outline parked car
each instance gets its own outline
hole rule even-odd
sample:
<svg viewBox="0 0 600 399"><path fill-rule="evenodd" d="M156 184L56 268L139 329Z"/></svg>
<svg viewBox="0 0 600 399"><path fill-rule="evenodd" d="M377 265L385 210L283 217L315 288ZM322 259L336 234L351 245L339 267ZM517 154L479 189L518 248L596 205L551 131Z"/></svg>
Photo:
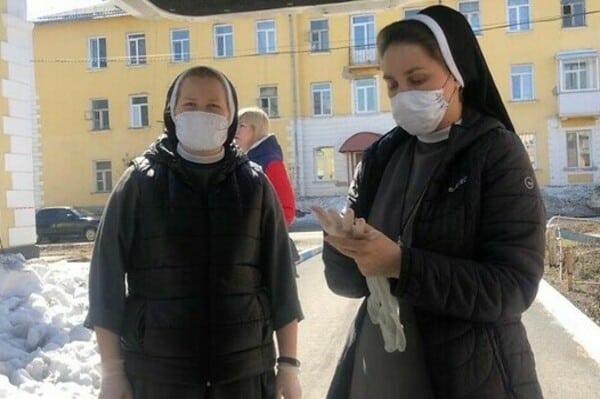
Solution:
<svg viewBox="0 0 600 399"><path fill-rule="evenodd" d="M45 240L52 242L56 242L60 239L73 238L82 238L89 242L95 240L100 217L98 214L94 214L82 208L74 207L47 207L39 209L36 213L36 227L38 243Z"/></svg>

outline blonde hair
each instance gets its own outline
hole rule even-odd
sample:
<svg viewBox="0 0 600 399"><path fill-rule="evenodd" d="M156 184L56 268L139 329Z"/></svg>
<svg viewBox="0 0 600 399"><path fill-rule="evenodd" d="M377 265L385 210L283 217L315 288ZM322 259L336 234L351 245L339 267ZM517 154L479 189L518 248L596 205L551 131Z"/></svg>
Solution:
<svg viewBox="0 0 600 399"><path fill-rule="evenodd" d="M261 108L255 107L248 107L240 110L238 114L238 124L243 122L249 124L253 128L254 134L254 141L257 141L264 137L268 135L269 131L269 119L267 114Z"/></svg>

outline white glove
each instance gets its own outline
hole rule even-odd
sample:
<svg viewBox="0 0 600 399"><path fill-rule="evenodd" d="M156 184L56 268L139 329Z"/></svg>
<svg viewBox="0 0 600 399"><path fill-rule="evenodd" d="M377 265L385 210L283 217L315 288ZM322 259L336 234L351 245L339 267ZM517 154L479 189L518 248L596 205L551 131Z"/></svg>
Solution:
<svg viewBox="0 0 600 399"><path fill-rule="evenodd" d="M98 399L133 399L133 394L131 386L126 376L124 369L124 361L121 359L115 359L113 360L109 360L101 363L102 375L102 380Z"/></svg>
<svg viewBox="0 0 600 399"><path fill-rule="evenodd" d="M302 391L299 380L299 375L300 371L299 367L284 363L280 363L277 365L276 386L276 399L302 399Z"/></svg>
<svg viewBox="0 0 600 399"><path fill-rule="evenodd" d="M380 277L367 277L366 280L371 295L367 298L367 311L372 322L380 327L384 342L384 347L387 352L391 352L398 351L403 352L406 348L406 340L403 325L400 319L400 313L398 300L390 292L389 279Z"/></svg>

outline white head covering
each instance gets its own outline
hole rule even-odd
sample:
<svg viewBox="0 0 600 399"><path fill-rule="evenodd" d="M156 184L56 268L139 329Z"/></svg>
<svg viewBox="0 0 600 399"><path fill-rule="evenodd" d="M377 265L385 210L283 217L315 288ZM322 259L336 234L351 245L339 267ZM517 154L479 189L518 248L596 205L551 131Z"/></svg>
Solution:
<svg viewBox="0 0 600 399"><path fill-rule="evenodd" d="M232 90L229 82L222 73L210 67L205 68L210 69L218 76L226 90L228 105L230 113L229 122L229 126L231 125L234 119L236 110L233 98ZM169 106L171 114L171 117L174 117L174 112L177 101L179 89L181 83L188 75L189 70L185 72L180 74L175 83L169 101Z"/></svg>
<svg viewBox="0 0 600 399"><path fill-rule="evenodd" d="M438 44L445 62L453 76L457 80L461 87L464 87L464 82L461 74L458 69L452 54L446 37L442 29L434 19L424 14L416 14L406 18L406 20L416 20L426 25L433 34Z"/></svg>

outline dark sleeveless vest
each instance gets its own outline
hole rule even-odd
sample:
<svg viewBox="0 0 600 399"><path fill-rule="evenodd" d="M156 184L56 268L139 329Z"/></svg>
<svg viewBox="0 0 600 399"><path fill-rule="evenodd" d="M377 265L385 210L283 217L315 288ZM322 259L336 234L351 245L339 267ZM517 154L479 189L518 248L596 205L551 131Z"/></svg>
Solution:
<svg viewBox="0 0 600 399"><path fill-rule="evenodd" d="M132 367L142 373L144 368L141 359L160 359L181 368L188 376L182 378L213 383L230 381L255 375L273 369L275 356L269 297L260 264L261 218L263 203L262 180L248 162L227 167L210 183L208 191L196 189L186 181L184 172L161 163L151 163L146 158L134 161L139 175L140 193L136 228L138 232L131 251L127 275L128 293L122 337L122 349L138 361ZM236 158L225 162L240 163Z"/></svg>

